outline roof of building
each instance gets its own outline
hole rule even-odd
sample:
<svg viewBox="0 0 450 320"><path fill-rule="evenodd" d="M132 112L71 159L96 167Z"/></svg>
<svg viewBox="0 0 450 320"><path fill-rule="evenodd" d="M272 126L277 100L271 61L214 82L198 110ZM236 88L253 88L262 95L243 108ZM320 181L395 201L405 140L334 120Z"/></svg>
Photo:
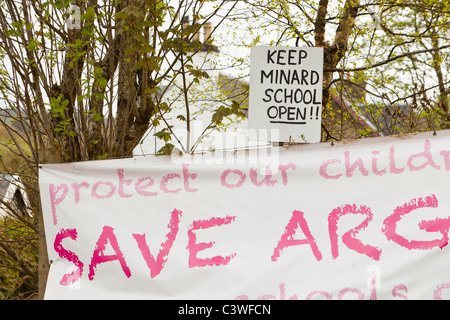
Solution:
<svg viewBox="0 0 450 320"><path fill-rule="evenodd" d="M28 198L23 184L21 179L19 175L2 174L0 177L0 217L4 217L10 214L8 206L12 207L22 215L30 215L30 211Z"/></svg>

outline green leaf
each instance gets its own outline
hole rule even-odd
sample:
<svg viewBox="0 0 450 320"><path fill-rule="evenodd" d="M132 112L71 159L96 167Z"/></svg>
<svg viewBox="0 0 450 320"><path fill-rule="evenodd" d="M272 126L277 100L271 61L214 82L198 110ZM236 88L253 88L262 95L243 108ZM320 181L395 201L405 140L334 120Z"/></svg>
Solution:
<svg viewBox="0 0 450 320"><path fill-rule="evenodd" d="M97 156L98 161L99 160L102 160L107 158L109 157L109 153L107 151L105 154Z"/></svg>
<svg viewBox="0 0 450 320"><path fill-rule="evenodd" d="M171 140L171 133L167 131L167 128L164 128L164 129L160 131L155 133L154 136L162 140L167 143L167 142Z"/></svg>
<svg viewBox="0 0 450 320"><path fill-rule="evenodd" d="M96 121L101 121L103 118L101 114L99 113L94 113L93 116L93 120Z"/></svg>
<svg viewBox="0 0 450 320"><path fill-rule="evenodd" d="M157 154L160 155L170 155L173 149L174 149L174 145L170 143L166 143L160 150L158 150Z"/></svg>
<svg viewBox="0 0 450 320"><path fill-rule="evenodd" d="M100 76L99 75L96 79L96 80L98 87L102 89L106 87L107 85L107 81L104 77Z"/></svg>

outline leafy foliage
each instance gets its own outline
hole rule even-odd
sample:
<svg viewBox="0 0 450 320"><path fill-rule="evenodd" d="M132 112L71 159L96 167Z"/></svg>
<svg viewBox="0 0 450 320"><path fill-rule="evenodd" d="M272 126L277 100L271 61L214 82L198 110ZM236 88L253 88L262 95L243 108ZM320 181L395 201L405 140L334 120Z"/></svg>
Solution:
<svg viewBox="0 0 450 320"><path fill-rule="evenodd" d="M1 221L0 226L0 230L1 234L0 239L0 261L1 265L0 280L0 299L32 299L36 298L38 282L38 272L36 267L38 263L38 238L36 233L31 229L19 221L9 218Z"/></svg>
<svg viewBox="0 0 450 320"><path fill-rule="evenodd" d="M435 0L422 1L410 0L369 1L363 0L307 0L299 2L280 0L260 0L250 2L248 14L235 16L230 25L242 29L242 23L246 22L246 33L235 33L234 42L241 41L244 46L263 45L316 46L324 47L323 128L323 141L360 138L376 135L397 134L420 131L445 129L449 127L449 106L450 80L448 76L450 68L449 60L450 48L448 22L450 14L449 3ZM370 122L372 126L361 126L362 121Z"/></svg>

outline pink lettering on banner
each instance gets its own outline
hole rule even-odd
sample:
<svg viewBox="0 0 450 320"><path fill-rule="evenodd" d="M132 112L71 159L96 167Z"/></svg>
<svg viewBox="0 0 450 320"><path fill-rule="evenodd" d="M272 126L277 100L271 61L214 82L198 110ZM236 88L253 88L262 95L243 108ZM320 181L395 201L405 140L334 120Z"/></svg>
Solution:
<svg viewBox="0 0 450 320"><path fill-rule="evenodd" d="M379 151L373 151L372 154L373 154L372 161L372 170L375 175L381 176L385 174L386 173L386 169L384 169L380 171L378 167L378 159L374 156L377 156L379 153Z"/></svg>
<svg viewBox="0 0 450 320"><path fill-rule="evenodd" d="M286 300L286 288L285 290L286 285L282 282L279 286L280 294L280 300ZM259 300L276 300L277 296L274 294L263 294L256 299ZM244 294L243 294L236 297L236 300L250 300L248 296ZM297 294L294 294L287 299L288 300L298 300L298 298Z"/></svg>
<svg viewBox="0 0 450 320"><path fill-rule="evenodd" d="M89 184L86 182L84 181L80 183L74 183L70 186L72 187L74 191L75 203L78 203L80 200L80 189L84 187L85 188L89 188Z"/></svg>
<svg viewBox="0 0 450 320"><path fill-rule="evenodd" d="M292 246L308 244L311 248L316 259L319 261L322 259L322 255L318 248L315 240L310 231L307 223L303 216L304 214L303 212L294 210L292 216L285 229L285 231L281 237L281 238L274 250L274 252L271 258L272 261L277 261L280 255L284 248ZM306 238L307 239L293 239L295 232L299 225Z"/></svg>
<svg viewBox="0 0 450 320"><path fill-rule="evenodd" d="M149 176L147 177L143 177L139 179L138 180L135 185L135 189L138 194L144 196L155 196L158 194L157 192L147 191L147 188L154 185L154 180ZM145 183L143 182L148 181Z"/></svg>
<svg viewBox="0 0 450 320"><path fill-rule="evenodd" d="M166 193L173 193L175 194L182 190L180 189L182 188L172 189L168 189L167 185L169 181L170 180L176 178L180 178L180 175L175 173L170 173L172 174L168 174L162 178L160 185L160 189Z"/></svg>
<svg viewBox="0 0 450 320"><path fill-rule="evenodd" d="M358 289L354 288L347 288L349 287L342 289L338 294L338 300L342 300L346 294L350 292L350 293L354 293L358 296L358 300L363 300L364 298L364 293Z"/></svg>
<svg viewBox="0 0 450 320"><path fill-rule="evenodd" d="M210 258L201 259L197 257L197 253L201 251L212 247L215 242L203 243L196 243L197 238L194 232L196 230L204 229L228 224L235 221L235 217L227 216L224 218L216 218L214 217L208 220L201 220L193 221L191 227L188 231L188 244L187 248L189 252L189 260L188 262L189 268L197 267L226 265L230 262L230 260L236 256L236 253L225 257L217 256Z"/></svg>
<svg viewBox="0 0 450 320"><path fill-rule="evenodd" d="M450 287L450 283L445 283L440 285L434 290L433 296L434 300L442 300L442 291L445 289L449 289Z"/></svg>
<svg viewBox="0 0 450 320"><path fill-rule="evenodd" d="M325 291L317 290L312 292L311 292L306 296L306 300L310 300L316 295L321 295L325 297L327 301L328 300L332 300L332 295Z"/></svg>
<svg viewBox="0 0 450 320"><path fill-rule="evenodd" d="M283 283L282 282L279 286L280 292L280 300L286 300L286 292L285 287L287 286ZM298 300L298 296L295 294L288 298L288 300Z"/></svg>
<svg viewBox="0 0 450 320"><path fill-rule="evenodd" d="M128 198L132 197L132 194L126 194L124 191L124 185L129 185L133 182L132 181L131 179L125 179L124 174L124 169L117 169L117 171L119 178L119 182L118 193L120 197L124 198Z"/></svg>
<svg viewBox="0 0 450 320"><path fill-rule="evenodd" d="M397 297L401 298L405 300L408 300L407 296L401 293L397 292L401 290L405 292L405 294L409 291L408 290L406 286L407 285L401 284L394 286L392 290L392 295L393 297Z"/></svg>
<svg viewBox="0 0 450 320"><path fill-rule="evenodd" d="M444 160L445 168L446 171L449 171L450 169L450 151L446 150L443 150L439 152L442 156Z"/></svg>
<svg viewBox="0 0 450 320"><path fill-rule="evenodd" d="M150 252L150 250L145 239L145 234L141 235L137 234L133 234L133 236L137 242L138 246L147 265L150 270L150 274L151 278L156 277L162 270L164 266L167 261L168 255L178 232L180 219L182 212L174 209L171 214L170 222L168 226L170 230L166 237L166 241L161 244L161 248L157 256L156 260Z"/></svg>
<svg viewBox="0 0 450 320"><path fill-rule="evenodd" d="M77 268L76 271L69 274L65 274L62 279L60 283L61 285L66 286L72 284L80 279L83 271L83 263L79 259L77 255L70 251L65 249L62 245L62 241L66 238L71 238L72 240L76 240L78 235L76 229L63 229L55 236L54 247L55 250L61 258L65 258L70 262L74 263Z"/></svg>
<svg viewBox="0 0 450 320"><path fill-rule="evenodd" d="M54 184L50 184L49 187L50 199L52 214L53 220L53 224L55 225L57 224L56 205L60 204L64 199L66 196L68 192L68 185L64 184L59 185L55 188ZM62 190L62 194L58 195L61 190Z"/></svg>
<svg viewBox="0 0 450 320"><path fill-rule="evenodd" d="M83 193L83 189L87 189L85 195L90 194L91 198L102 200L118 197L123 198L131 198L137 194L145 197L150 196L157 196L159 192L149 190L154 184L153 178L149 176L140 178L134 183L132 178L126 178L124 168L116 169L118 180L116 183L109 181L97 181L92 183L92 187L87 181L77 182L72 183L70 191L67 184L56 185L50 183L49 188L50 201L53 218L53 222L56 226L57 220L56 207L64 201L71 190L73 190L73 197L75 204L79 203ZM166 193L171 193L176 194L183 189L170 186L172 183L179 187L176 183L182 177L177 173L169 173L162 178L160 182L160 190ZM196 192L200 189L191 187L191 182L197 178L197 174L189 172L189 166L184 164L182 169L184 190L187 192Z"/></svg>
<svg viewBox="0 0 450 320"><path fill-rule="evenodd" d="M115 192L116 191L116 187L112 182L98 181L93 185L91 194L92 196L93 197L99 199L99 200L111 198ZM98 190L103 184L109 188L109 191L105 194L100 194L99 195Z"/></svg>
<svg viewBox="0 0 450 320"><path fill-rule="evenodd" d="M439 246L441 249L447 245L449 240L448 234L450 227L450 217L445 219L437 218L431 221L426 221L422 220L419 224L419 228L428 232L440 232L442 235L442 239L438 239L427 241L423 241L409 240L398 234L396 228L403 216L419 208L438 208L438 202L435 194L424 198L411 199L413 200L400 206L395 209L393 214L384 220L382 231L388 239L410 250L412 249L427 250Z"/></svg>
<svg viewBox="0 0 450 320"><path fill-rule="evenodd" d="M345 287L337 292L337 300L350 299L352 300L357 299L362 300L366 297L364 291L356 288ZM332 300L333 296L330 292L323 290L313 290L305 296L305 300L319 299ZM408 300L406 295L408 292L408 288L403 284L398 284L392 288L392 297ZM444 283L437 286L433 293L433 298L436 300L441 300L443 291L450 288L450 283ZM288 298L285 291L287 286L282 282L279 286L280 292L279 300L298 300L297 294L294 294ZM277 299L276 294L268 294L266 293L257 297L258 300ZM250 300L251 298L245 294L241 294L234 299L239 300ZM378 300L377 296L374 292L374 288L372 287L370 297L367 299L374 300Z"/></svg>
<svg viewBox="0 0 450 320"><path fill-rule="evenodd" d="M350 151L344 151L344 159L334 158L323 161L319 168L319 174L326 179L336 180L344 176L348 178L352 178L355 172L359 172L361 175L366 177L372 174L379 176L385 175L388 171L392 174L400 174L404 172L407 167L411 171L419 171L425 168L430 167L440 171L441 167L434 161L431 149L431 142L425 139L423 151L410 155L407 159L406 166L400 167L396 162L395 146L391 146L387 157L389 161L388 168L380 168L378 163L380 151L376 150L372 150L371 169L369 172L370 166L364 163L364 157L352 160ZM450 170L450 151L442 150L440 153L444 160L446 171ZM329 167L330 167L337 172L334 174L330 174Z"/></svg>
<svg viewBox="0 0 450 320"><path fill-rule="evenodd" d="M407 165L411 171L415 171L420 170L424 168L429 165L435 169L439 170L440 168L433 160L432 154L431 154L430 150L431 144L429 140L426 140L424 144L424 151L416 154L412 155L408 158ZM423 157L426 160L420 165L414 165L413 162L415 159L419 159Z"/></svg>
<svg viewBox="0 0 450 320"><path fill-rule="evenodd" d="M258 300L275 300L276 298L276 296L272 294L263 294L265 295L260 295L262 296L258 297Z"/></svg>
<svg viewBox="0 0 450 320"><path fill-rule="evenodd" d="M281 173L282 177L282 181L283 185L287 185L288 181L287 174L287 170L290 169L294 170L296 169L296 165L293 163L289 163L285 165L281 164L279 165L279 169Z"/></svg>
<svg viewBox="0 0 450 320"><path fill-rule="evenodd" d="M328 172L328 166L334 163L340 163L342 162L338 159L331 159L324 161L320 167L319 171L320 175L324 177L326 179L339 179L342 175L341 173L334 175L329 175Z"/></svg>
<svg viewBox="0 0 450 320"><path fill-rule="evenodd" d="M242 171L238 169L228 169L223 171L221 175L221 185L231 189L241 187L244 183L246 179L246 174ZM274 178L274 174L272 172L271 167L267 166L265 168L265 174L263 178L258 182L258 168L250 168L249 171L250 180L254 186L261 186L265 185L269 187L273 187L278 181ZM285 165L281 163L278 167L281 174L281 180L283 185L286 186L288 183L288 177L287 173L288 169L296 170L296 165L293 163L289 163Z"/></svg>
<svg viewBox="0 0 450 320"><path fill-rule="evenodd" d="M131 275L131 272L127 265L123 254L118 244L116 237L114 233L114 228L108 226L104 226L103 231L98 240L91 259L91 263L89 267L89 272L88 276L89 280L93 280L98 265L102 263L113 261L119 261L123 271L128 279ZM111 255L105 255L104 253L108 240L115 254Z"/></svg>
<svg viewBox="0 0 450 320"><path fill-rule="evenodd" d="M258 175L257 170L258 169L251 168L250 171L250 176L251 180L255 186L261 186L264 184L271 187L275 185L277 181L276 180L272 180L272 173L270 169L270 167L266 167L266 173L263 179L259 182L257 180Z"/></svg>
<svg viewBox="0 0 450 320"><path fill-rule="evenodd" d="M390 149L389 154L389 162L390 172L396 174L400 174L406 169L404 168L398 168L396 167L395 158L395 148L393 145Z"/></svg>
<svg viewBox="0 0 450 320"><path fill-rule="evenodd" d="M237 188L242 186L245 180L246 176L242 171L235 169L228 169L224 171L221 176L221 183L222 185L227 187L228 188ZM230 173L231 173L235 174L239 176L239 180L237 183L233 184L231 184L227 182L227 178Z"/></svg>
<svg viewBox="0 0 450 320"><path fill-rule="evenodd" d="M190 187L189 180L191 179L193 180L197 178L197 174L195 173L189 173L188 169L189 165L187 164L183 164L183 170L182 168L183 173L184 187L186 192L196 192L200 189L192 188Z"/></svg>
<svg viewBox="0 0 450 320"><path fill-rule="evenodd" d="M368 170L365 169L362 159L359 158L352 163L351 162L350 158L350 154L349 150L344 152L345 160L346 176L348 177L352 177L353 175L354 170L358 167L360 172L364 175L362 176L368 176L369 174Z"/></svg>
<svg viewBox="0 0 450 320"><path fill-rule="evenodd" d="M368 287L371 291L370 300L377 300L377 290L376 292L377 286L377 279L376 274L373 274L367 281Z"/></svg>
<svg viewBox="0 0 450 320"><path fill-rule="evenodd" d="M328 216L330 240L333 259L336 259L339 255L338 246L337 225L339 218L347 214L360 214L368 216L359 226L345 233L342 237L342 241L349 248L361 254L364 254L375 260L380 260L381 250L373 246L362 243L359 239L355 238L356 234L367 227L369 223L373 218L370 208L362 205L358 208L355 204L351 205L347 204L333 210Z"/></svg>

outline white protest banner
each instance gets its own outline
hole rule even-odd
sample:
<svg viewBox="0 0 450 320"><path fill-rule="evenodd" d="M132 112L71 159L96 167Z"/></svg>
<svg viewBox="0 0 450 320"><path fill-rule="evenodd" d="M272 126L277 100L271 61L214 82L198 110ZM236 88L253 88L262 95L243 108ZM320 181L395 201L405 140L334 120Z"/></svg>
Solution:
<svg viewBox="0 0 450 320"><path fill-rule="evenodd" d="M163 156L75 163L43 165L40 171L40 185L47 243L51 264L46 291L46 299L347 299L450 299L449 247L450 211L450 131L440 131L435 136L431 132L394 137L372 138L358 141L295 146L277 149L270 164L258 165L259 152L241 151L226 160L199 155L177 158Z"/></svg>
<svg viewBox="0 0 450 320"><path fill-rule="evenodd" d="M282 47L259 46L251 48L250 85L249 100L249 128L258 129L279 129L279 141L289 141L313 143L320 141L321 133L323 58L323 48L313 47Z"/></svg>

